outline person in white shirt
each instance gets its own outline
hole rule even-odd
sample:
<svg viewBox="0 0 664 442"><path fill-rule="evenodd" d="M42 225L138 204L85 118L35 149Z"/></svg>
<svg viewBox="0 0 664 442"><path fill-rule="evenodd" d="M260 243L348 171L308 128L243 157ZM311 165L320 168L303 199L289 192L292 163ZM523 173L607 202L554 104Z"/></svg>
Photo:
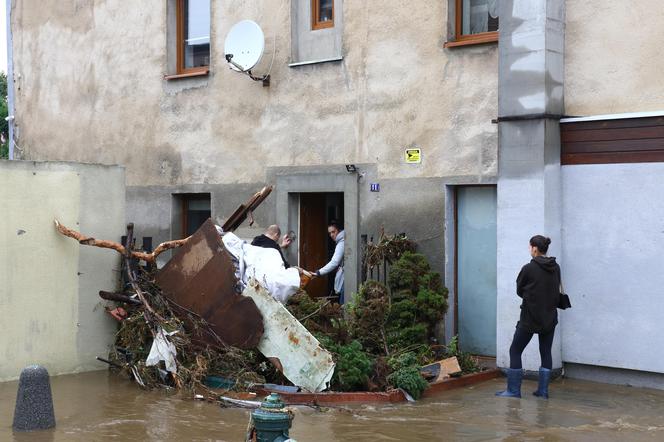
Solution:
<svg viewBox="0 0 664 442"><path fill-rule="evenodd" d="M344 274L343 270L344 256L344 248L345 232L337 221L332 220L328 225L328 233L331 239L336 242L334 253L330 261L324 266L315 272L311 272L318 276L320 276L332 273L334 271L336 271L334 282L334 291L339 297L339 301L342 305L344 301Z"/></svg>

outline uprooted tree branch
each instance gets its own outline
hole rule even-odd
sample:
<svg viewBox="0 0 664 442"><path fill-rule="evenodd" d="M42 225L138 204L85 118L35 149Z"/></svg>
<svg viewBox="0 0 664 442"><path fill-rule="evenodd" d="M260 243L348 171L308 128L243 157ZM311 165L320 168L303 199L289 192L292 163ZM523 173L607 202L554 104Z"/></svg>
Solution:
<svg viewBox="0 0 664 442"><path fill-rule="evenodd" d="M62 235L73 238L83 245L112 249L124 256L128 253L127 248L121 244L110 240L99 240L76 231L63 225L56 219L54 222L57 229ZM159 255L165 251L182 246L186 243L189 238L184 239L168 241L160 244L152 253L148 253L132 250L130 253L130 258L142 260L148 263L154 263Z"/></svg>

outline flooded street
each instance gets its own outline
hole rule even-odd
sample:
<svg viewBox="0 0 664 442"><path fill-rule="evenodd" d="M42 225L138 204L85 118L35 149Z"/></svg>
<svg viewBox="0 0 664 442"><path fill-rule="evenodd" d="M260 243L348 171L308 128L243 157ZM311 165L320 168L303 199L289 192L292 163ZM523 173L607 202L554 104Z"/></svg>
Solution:
<svg viewBox="0 0 664 442"><path fill-rule="evenodd" d="M664 391L658 391L567 380L554 382L551 387L552 400L538 400L529 394L535 387L534 381L524 381L524 400L494 398L493 393L504 386L502 378L471 387L445 392L434 398L411 404L347 407L320 411L307 407L297 407L291 436L299 441L354 441L358 440L405 441L453 440L466 441L664 441ZM223 409L213 404L182 399L162 392L143 392L130 382L103 371L51 378L57 426L52 432L13 434L11 428L18 382L0 384L0 441L91 441L104 440L127 441L243 441L250 411L240 409Z"/></svg>

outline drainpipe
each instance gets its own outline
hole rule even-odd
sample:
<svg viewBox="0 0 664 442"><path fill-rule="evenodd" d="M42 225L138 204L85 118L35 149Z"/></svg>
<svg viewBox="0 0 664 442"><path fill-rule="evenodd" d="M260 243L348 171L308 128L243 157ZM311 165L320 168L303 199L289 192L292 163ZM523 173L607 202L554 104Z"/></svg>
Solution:
<svg viewBox="0 0 664 442"><path fill-rule="evenodd" d="M7 119L8 123L8 157L10 161L14 159L14 89L13 72L13 46L12 35L11 18L12 0L6 0L6 16L7 52L7 71L8 115Z"/></svg>

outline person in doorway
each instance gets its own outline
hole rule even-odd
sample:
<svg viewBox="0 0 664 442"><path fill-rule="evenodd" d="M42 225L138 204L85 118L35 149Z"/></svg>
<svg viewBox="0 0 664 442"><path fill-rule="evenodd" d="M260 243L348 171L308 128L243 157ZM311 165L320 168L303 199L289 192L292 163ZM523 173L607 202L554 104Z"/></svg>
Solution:
<svg viewBox="0 0 664 442"><path fill-rule="evenodd" d="M344 299L344 274L343 270L344 252L345 232L338 221L333 220L328 223L328 233L331 239L336 243L333 255L330 261L324 266L318 270L312 273L316 276L326 275L336 271L334 282L334 289L335 295L339 297L339 303L343 303Z"/></svg>
<svg viewBox="0 0 664 442"><path fill-rule="evenodd" d="M539 370L539 376L538 389L532 394L536 396L548 399L548 389L552 367L552 358L551 351L557 319L557 310L560 294L560 285L561 277L560 268L554 257L546 256L551 240L541 235L536 235L529 240L529 249L532 260L522 267L516 282L518 296L522 298L520 318L517 324L510 350L510 367L507 371L507 390L495 393L502 397L521 397L521 383L523 375L521 355L534 334L538 334L541 363Z"/></svg>
<svg viewBox="0 0 664 442"><path fill-rule="evenodd" d="M290 266L283 254L282 249L287 247L291 244L292 240L287 234L281 240L281 245L277 242L281 236L281 231L278 225L270 225L263 234L256 236L252 241L251 245L264 248L272 248L279 251L285 267L287 270Z"/></svg>

